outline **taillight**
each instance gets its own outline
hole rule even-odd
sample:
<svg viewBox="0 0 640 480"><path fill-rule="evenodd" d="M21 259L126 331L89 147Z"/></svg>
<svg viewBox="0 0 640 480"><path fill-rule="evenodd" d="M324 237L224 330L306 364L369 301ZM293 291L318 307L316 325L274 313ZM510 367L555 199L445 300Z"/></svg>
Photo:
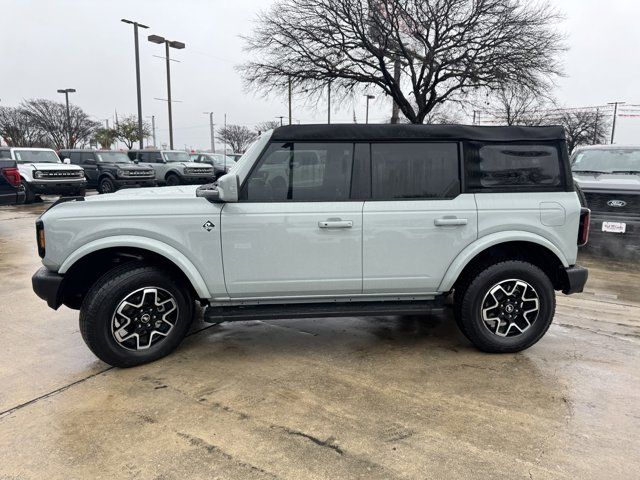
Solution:
<svg viewBox="0 0 640 480"><path fill-rule="evenodd" d="M589 238L590 222L590 217L591 213L590 209L586 208L581 208L578 237L578 241L577 239L578 246L585 246L587 243Z"/></svg>
<svg viewBox="0 0 640 480"><path fill-rule="evenodd" d="M21 179L20 174L18 169L14 167L7 168L3 168L1 171L2 174L11 185L18 188L21 184Z"/></svg>

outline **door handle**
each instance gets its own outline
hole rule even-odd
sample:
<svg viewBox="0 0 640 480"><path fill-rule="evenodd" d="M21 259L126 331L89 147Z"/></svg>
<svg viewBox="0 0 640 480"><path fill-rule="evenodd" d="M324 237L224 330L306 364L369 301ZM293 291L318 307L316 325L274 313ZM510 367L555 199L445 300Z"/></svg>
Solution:
<svg viewBox="0 0 640 480"><path fill-rule="evenodd" d="M353 221L350 221L338 219L329 219L327 220L318 222L318 227L322 229L344 229L353 227Z"/></svg>
<svg viewBox="0 0 640 480"><path fill-rule="evenodd" d="M448 217L440 218L434 221L435 226L441 227L454 226L464 226L468 224L468 219L464 218Z"/></svg>

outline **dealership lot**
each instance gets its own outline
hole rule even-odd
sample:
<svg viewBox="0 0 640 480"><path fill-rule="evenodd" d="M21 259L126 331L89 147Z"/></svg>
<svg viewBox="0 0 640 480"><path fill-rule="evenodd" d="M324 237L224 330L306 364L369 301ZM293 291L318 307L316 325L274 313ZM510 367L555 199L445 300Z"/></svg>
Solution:
<svg viewBox="0 0 640 480"><path fill-rule="evenodd" d="M2 308L0 347L0 478L54 478L140 478L144 479L215 478L632 478L640 466L636 452L640 447L640 304L637 267L589 258L582 259L592 273L585 294L558 298L558 314L548 334L539 344L520 354L496 356L479 353L458 333L450 314L440 316L290 320L197 326L175 354L152 364L128 370L110 368L91 355L79 336L76 310L52 311L31 292L30 277L40 264L35 245L34 220L50 203L0 209L0 304Z"/></svg>

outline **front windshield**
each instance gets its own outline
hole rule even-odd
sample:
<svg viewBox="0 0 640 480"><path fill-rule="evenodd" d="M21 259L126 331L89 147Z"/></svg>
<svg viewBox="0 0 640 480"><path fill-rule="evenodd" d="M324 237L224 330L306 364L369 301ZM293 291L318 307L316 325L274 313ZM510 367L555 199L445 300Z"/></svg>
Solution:
<svg viewBox="0 0 640 480"><path fill-rule="evenodd" d="M99 163L132 163L126 153L121 152L97 152L96 155Z"/></svg>
<svg viewBox="0 0 640 480"><path fill-rule="evenodd" d="M163 155L166 162L191 162L190 156L187 152L179 151L164 151Z"/></svg>
<svg viewBox="0 0 640 480"><path fill-rule="evenodd" d="M573 172L599 172L603 173L622 172L640 172L640 149L613 148L611 149L596 149L579 151L576 155L572 167Z"/></svg>
<svg viewBox="0 0 640 480"><path fill-rule="evenodd" d="M52 150L15 150L14 153L16 161L20 163L60 163L60 160L56 153Z"/></svg>

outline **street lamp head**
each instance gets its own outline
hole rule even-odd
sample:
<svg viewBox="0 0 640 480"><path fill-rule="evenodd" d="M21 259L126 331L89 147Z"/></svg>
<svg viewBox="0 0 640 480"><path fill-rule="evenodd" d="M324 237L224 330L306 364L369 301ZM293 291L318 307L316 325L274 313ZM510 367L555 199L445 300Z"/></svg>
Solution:
<svg viewBox="0 0 640 480"><path fill-rule="evenodd" d="M148 37L148 41L153 42L151 43L161 44L165 43L165 38L161 36L157 35L149 35Z"/></svg>
<svg viewBox="0 0 640 480"><path fill-rule="evenodd" d="M75 93L76 91L75 89L69 88L67 89L58 89L57 92L60 93Z"/></svg>
<svg viewBox="0 0 640 480"><path fill-rule="evenodd" d="M143 24L126 19L122 19L120 20L124 23L135 25L136 25L141 28L146 29L150 28L149 27Z"/></svg>
<svg viewBox="0 0 640 480"><path fill-rule="evenodd" d="M368 99L375 99L375 96L370 94L367 94L366 97Z"/></svg>
<svg viewBox="0 0 640 480"><path fill-rule="evenodd" d="M177 49L184 49L185 47L185 43L177 41L173 41L169 42L170 47Z"/></svg>

